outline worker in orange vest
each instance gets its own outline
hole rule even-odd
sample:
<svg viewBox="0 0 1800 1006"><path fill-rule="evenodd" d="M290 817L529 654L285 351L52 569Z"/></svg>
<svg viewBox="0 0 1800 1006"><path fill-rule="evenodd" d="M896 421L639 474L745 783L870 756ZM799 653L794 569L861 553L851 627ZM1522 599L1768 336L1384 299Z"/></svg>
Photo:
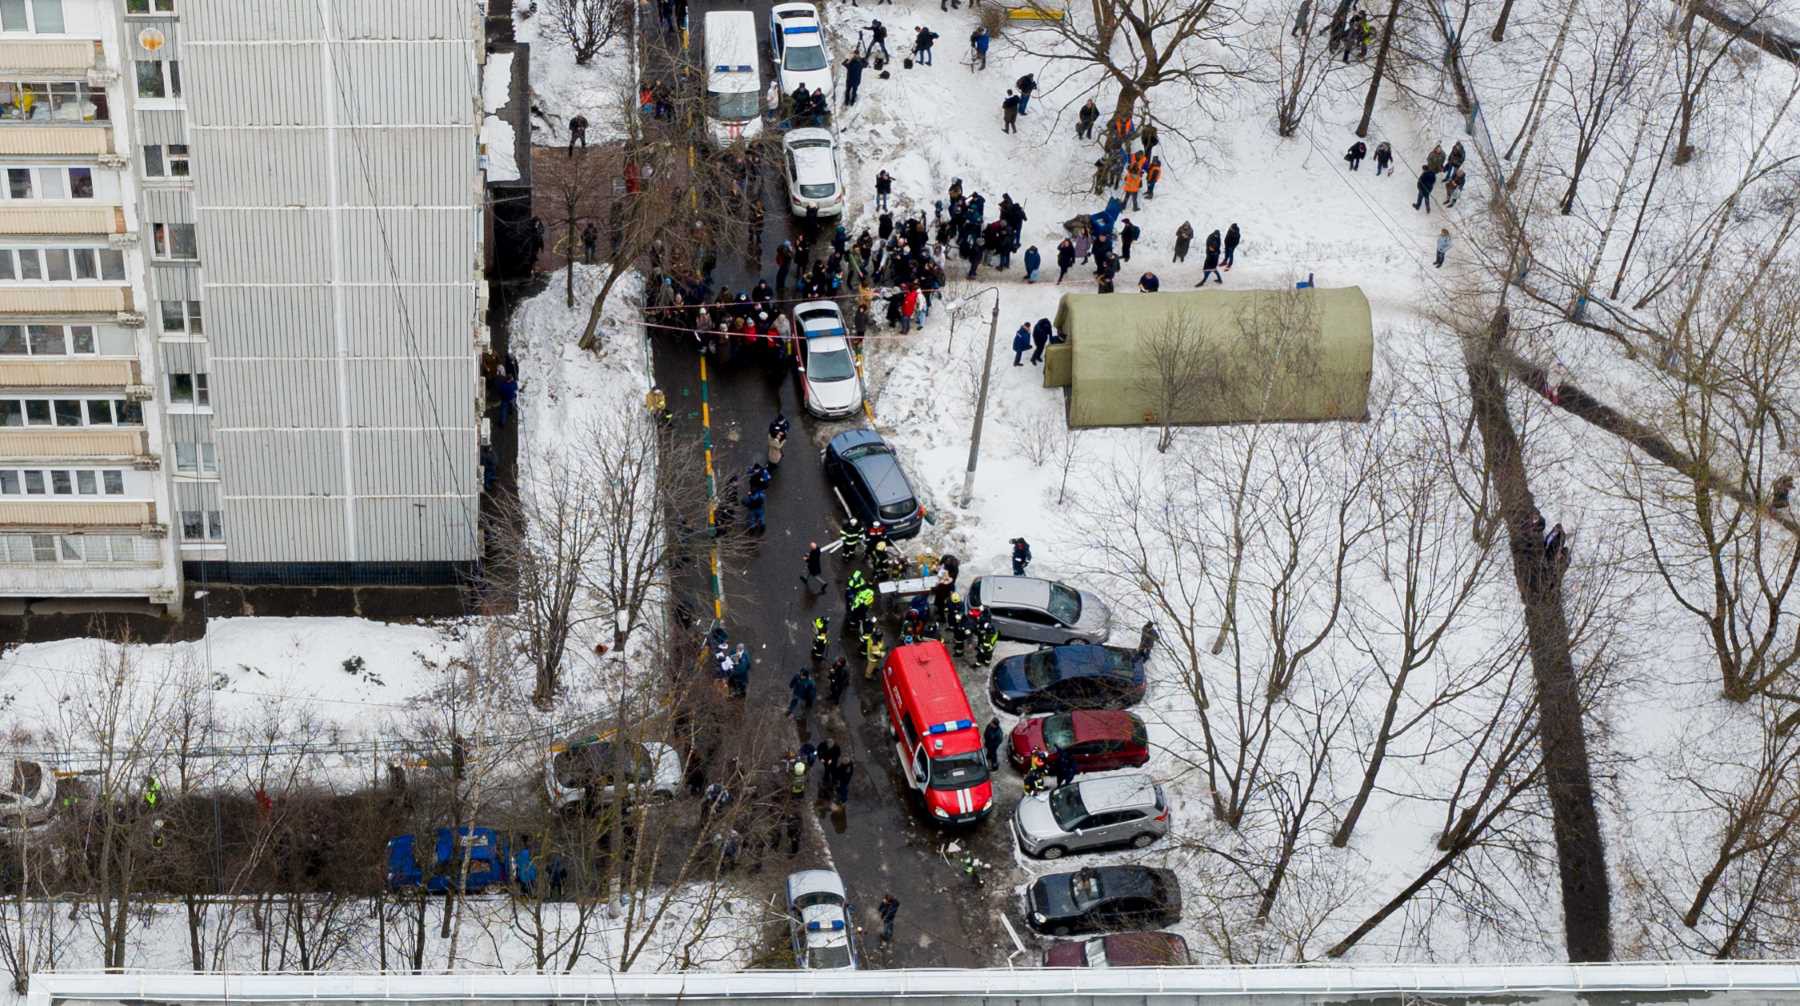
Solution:
<svg viewBox="0 0 1800 1006"><path fill-rule="evenodd" d="M1144 177L1135 165L1128 172L1124 181L1123 186L1125 203L1133 210L1140 209L1138 195L1143 185Z"/></svg>
<svg viewBox="0 0 1800 1006"><path fill-rule="evenodd" d="M1144 194L1145 198L1153 199L1155 188L1162 175L1162 166L1160 158L1153 158L1145 170L1146 189Z"/></svg>

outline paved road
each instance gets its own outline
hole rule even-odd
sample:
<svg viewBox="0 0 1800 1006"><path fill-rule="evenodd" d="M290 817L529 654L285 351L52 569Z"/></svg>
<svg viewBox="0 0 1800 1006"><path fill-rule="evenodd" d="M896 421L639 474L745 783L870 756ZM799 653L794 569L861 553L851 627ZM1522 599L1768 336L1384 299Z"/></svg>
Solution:
<svg viewBox="0 0 1800 1006"><path fill-rule="evenodd" d="M842 588L850 566L833 556L826 570L832 586L816 598L801 585L802 558L809 541L831 541L839 514L820 467L818 452L831 435L866 421L820 422L802 413L791 373L773 372L758 363L728 360L709 362L707 395L715 448L715 468L721 480L765 457L767 425L780 407L794 422L786 457L768 493L768 532L747 556L727 563L723 573L726 625L734 640L746 641L756 656L745 720L759 731L781 731L795 743L829 734L838 740L857 767L847 813L834 815L809 800L805 803L864 918L870 966L981 966L1004 962L1015 948L997 918L1012 899L1013 854L1004 813L998 813L974 829L949 833L926 822L904 783L888 736L880 687L855 673L841 708L829 710L821 688L819 714L805 727L783 720L789 676L809 662L812 617L830 614L835 636L842 620ZM655 373L681 423L698 434L701 366L689 339L667 338L656 343ZM784 239L800 239L787 211L782 180L772 173L764 183L766 214L764 275L774 280L773 249ZM979 858L989 864L985 887L977 890L949 865L942 850L949 841L972 843ZM874 905L888 892L903 902L893 948L877 947ZM752 287L758 278L734 255L717 272L718 285L734 290ZM1003 768L996 782L1006 809L1016 800L1019 783ZM828 660L843 652L858 669L862 660L840 634ZM695 10L693 52L703 52L702 13ZM750 4L764 33L768 1ZM971 688L978 714L986 714L984 695Z"/></svg>

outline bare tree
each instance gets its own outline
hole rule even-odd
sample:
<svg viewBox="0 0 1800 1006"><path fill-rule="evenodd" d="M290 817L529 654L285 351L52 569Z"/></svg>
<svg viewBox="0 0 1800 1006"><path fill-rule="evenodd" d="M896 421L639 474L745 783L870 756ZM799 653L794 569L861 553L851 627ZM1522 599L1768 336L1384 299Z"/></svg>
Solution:
<svg viewBox="0 0 1800 1006"><path fill-rule="evenodd" d="M1172 309L1163 319L1141 333L1137 353L1139 371L1133 382L1134 395L1147 404L1146 417L1160 427L1156 450L1166 453L1174 442L1175 429L1180 425L1191 422L1208 397L1209 377L1215 365L1217 353L1209 345L1204 323L1194 314Z"/></svg>
<svg viewBox="0 0 1800 1006"><path fill-rule="evenodd" d="M1731 53L1733 44L1763 20L1771 5L1763 2L1741 16L1738 26L1729 32L1721 31L1709 21L1698 18L1702 0L1685 0L1680 6L1680 13L1673 33L1673 65L1677 76L1678 100L1677 133L1673 164L1679 166L1687 164L1695 152L1689 142L1694 121L1702 103L1702 98L1716 71Z"/></svg>
<svg viewBox="0 0 1800 1006"><path fill-rule="evenodd" d="M1558 202L1561 214L1572 214L1582 178L1592 156L1609 129L1620 106L1630 98L1647 61L1637 27L1647 17L1644 0L1625 0L1621 9L1609 8L1575 37L1588 46L1585 59L1579 68L1567 69L1561 80L1564 107L1575 127L1571 164L1568 169L1568 185Z"/></svg>
<svg viewBox="0 0 1800 1006"><path fill-rule="evenodd" d="M1401 0L1392 0L1383 29L1368 91L1365 98L1363 113L1356 131L1357 137L1366 137L1373 114L1380 86L1386 71L1386 67L1401 9ZM1507 8L1512 4L1508 0Z"/></svg>
<svg viewBox="0 0 1800 1006"><path fill-rule="evenodd" d="M1065 81L1093 68L1118 88L1113 119L1127 119L1158 85L1175 85L1196 103L1245 73L1241 39L1235 29L1243 18L1242 9L1229 0L1091 0L1087 18L1031 0L1029 6L1047 16L1022 25L1017 44L1026 55L1066 67Z"/></svg>
<svg viewBox="0 0 1800 1006"><path fill-rule="evenodd" d="M626 36L631 28L633 5L625 0L543 0L539 17L545 22L547 36L568 46L573 50L577 65L585 66L612 40Z"/></svg>
<svg viewBox="0 0 1800 1006"><path fill-rule="evenodd" d="M1276 102L1276 123L1278 135L1285 138L1293 136L1304 123L1312 102L1334 67L1332 53L1321 49L1317 44L1318 34L1308 27L1296 35L1287 30L1284 22L1278 19L1264 27L1269 33L1267 55L1277 75Z"/></svg>

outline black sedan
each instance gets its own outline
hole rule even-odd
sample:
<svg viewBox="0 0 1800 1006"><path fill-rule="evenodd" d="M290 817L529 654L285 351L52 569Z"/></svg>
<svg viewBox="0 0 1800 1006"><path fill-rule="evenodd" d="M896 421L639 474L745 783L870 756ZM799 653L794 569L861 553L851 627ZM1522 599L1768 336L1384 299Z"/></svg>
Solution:
<svg viewBox="0 0 1800 1006"><path fill-rule="evenodd" d="M922 521L923 510L892 448L874 430L858 429L839 433L829 441L823 453L824 472L844 508L865 530L877 521L883 524L889 539L909 538L918 534Z"/></svg>
<svg viewBox="0 0 1800 1006"><path fill-rule="evenodd" d="M1010 713L1022 714L1083 709L1124 709L1141 701L1145 693L1145 666L1134 650L1103 645L1075 644L1043 648L1033 653L1010 657L997 663L992 673L989 695L994 706Z"/></svg>
<svg viewBox="0 0 1800 1006"><path fill-rule="evenodd" d="M1036 931L1057 935L1110 930L1156 928L1180 922L1181 897L1176 875L1167 869L1129 865L1085 868L1074 872L1051 874L1039 878L1025 892L1024 911L1027 923Z"/></svg>

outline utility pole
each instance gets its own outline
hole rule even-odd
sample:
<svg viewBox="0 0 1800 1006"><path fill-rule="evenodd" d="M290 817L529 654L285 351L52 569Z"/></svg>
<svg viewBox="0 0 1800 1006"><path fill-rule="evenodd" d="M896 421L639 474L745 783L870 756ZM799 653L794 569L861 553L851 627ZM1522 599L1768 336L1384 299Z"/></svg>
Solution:
<svg viewBox="0 0 1800 1006"><path fill-rule="evenodd" d="M990 328L980 382L978 400L972 428L970 450L966 475L961 497L961 505L967 507L972 499L974 479L978 461L981 435L989 387L992 360L996 338L999 309L999 292L997 287L989 287L995 294L995 302L990 319Z"/></svg>

